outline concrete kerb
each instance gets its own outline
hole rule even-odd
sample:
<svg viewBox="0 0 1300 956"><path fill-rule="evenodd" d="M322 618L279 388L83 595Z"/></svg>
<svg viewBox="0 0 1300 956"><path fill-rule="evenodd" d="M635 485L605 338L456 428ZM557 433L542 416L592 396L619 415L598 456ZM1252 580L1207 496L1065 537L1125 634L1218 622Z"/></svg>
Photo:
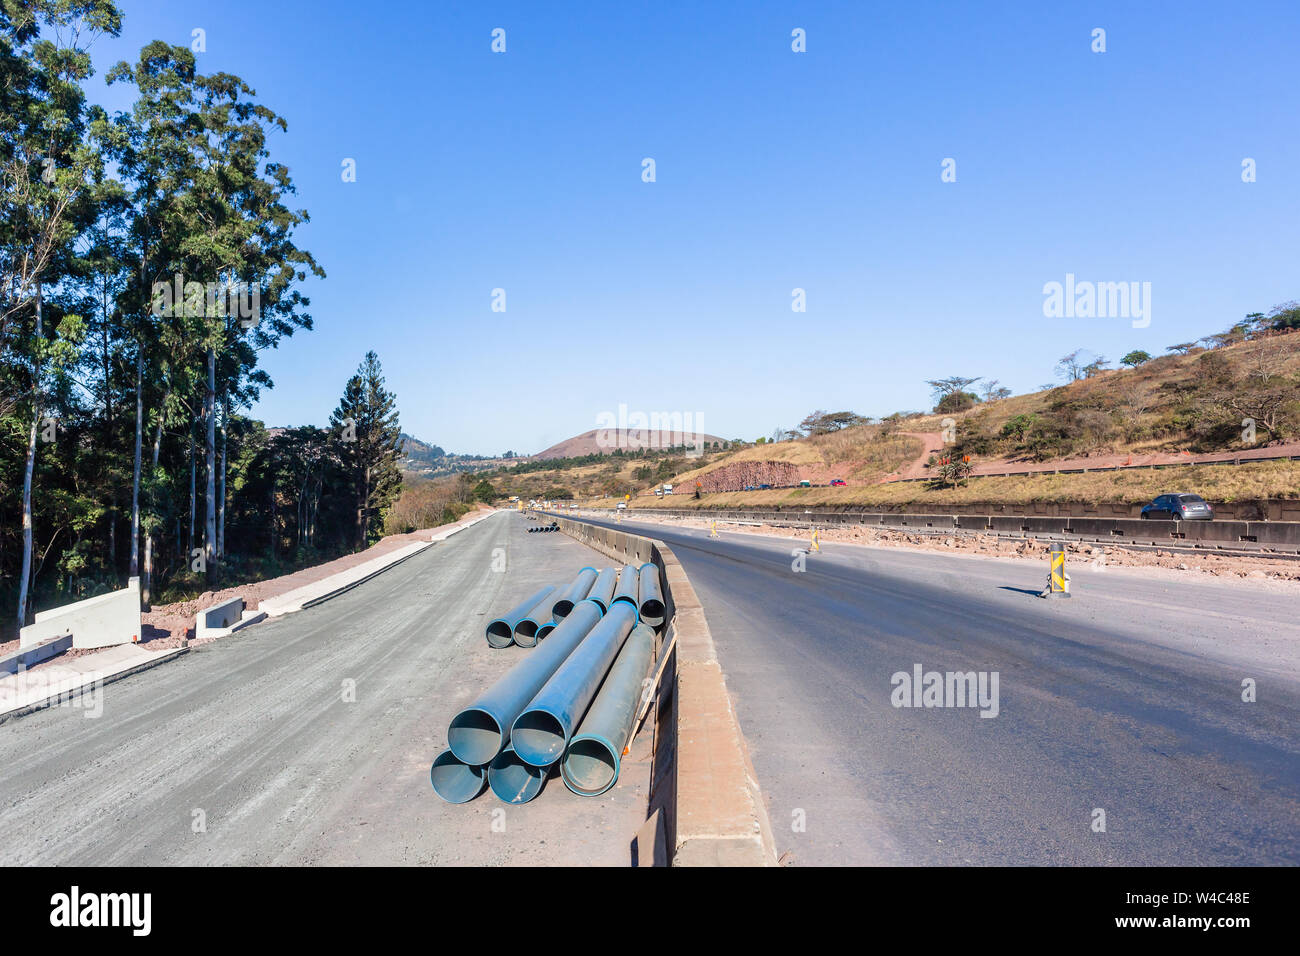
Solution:
<svg viewBox="0 0 1300 956"><path fill-rule="evenodd" d="M668 620L663 635L677 634L671 675L673 740L656 740L656 764L664 747L672 746L673 769L668 800L660 802L652 793L652 811L662 812L673 866L776 866L775 842L757 778L730 696L703 609L684 569L668 546L656 540L556 515L562 531L616 560L655 563L663 571Z"/></svg>
<svg viewBox="0 0 1300 956"><path fill-rule="evenodd" d="M33 701L0 714L0 725L11 719L30 714L56 705L62 700L77 694L86 687L96 685L101 687L175 659L189 651L188 645L152 654L153 658L108 674L101 674L97 676L88 676L86 680L75 686L61 686L57 692L37 701ZM106 649L114 651L117 647Z"/></svg>

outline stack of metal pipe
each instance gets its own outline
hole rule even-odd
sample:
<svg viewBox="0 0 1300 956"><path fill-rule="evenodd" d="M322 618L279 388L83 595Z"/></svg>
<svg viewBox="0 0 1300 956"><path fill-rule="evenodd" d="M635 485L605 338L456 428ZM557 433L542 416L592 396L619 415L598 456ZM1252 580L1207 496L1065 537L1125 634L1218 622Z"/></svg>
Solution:
<svg viewBox="0 0 1300 956"><path fill-rule="evenodd" d="M604 793L617 782L622 754L630 741L644 681L654 655L655 630L663 625L665 612L657 565L648 564L620 570L584 568L562 591L544 587L488 627L488 642L497 647L508 633L512 642L536 647L471 704L451 718L446 747L432 762L430 777L436 795L451 803L467 803L488 788L505 803L525 803L536 797L556 769L569 790L585 797Z"/></svg>

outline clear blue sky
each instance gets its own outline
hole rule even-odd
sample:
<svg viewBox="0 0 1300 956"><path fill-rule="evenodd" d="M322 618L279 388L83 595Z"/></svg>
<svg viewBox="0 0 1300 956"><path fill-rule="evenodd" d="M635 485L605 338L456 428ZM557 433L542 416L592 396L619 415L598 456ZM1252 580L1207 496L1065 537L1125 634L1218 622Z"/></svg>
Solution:
<svg viewBox="0 0 1300 956"><path fill-rule="evenodd" d="M323 424L367 348L378 351L406 431L457 452L530 452L596 425L597 414L628 408L694 413L706 432L753 439L819 408L875 415L930 405L925 379L954 374L993 377L1020 393L1052 380L1056 359L1079 346L1113 359L1220 331L1247 313L1300 297L1299 3L727 3L683 2L357 3L353 0L123 0L124 34L94 49L99 74L155 37L189 45L194 27L207 31L200 69L238 73L290 126L273 140L273 157L289 165L312 221L298 236L329 274L307 285L317 329L285 341L264 363L277 384L252 411L270 425ZM1152 322L1142 330L1126 319L1044 318L1042 286L1069 273L1086 280L1151 282ZM125 89L91 92L110 109L126 107ZM807 313L791 312L792 288L807 289ZM340 181L343 158L357 159L357 183ZM491 30L506 29L507 53L491 53ZM1241 182L1242 158L1256 159L1258 182ZM793 28L807 30L807 53L791 52ZM641 182L642 158L656 159L657 182ZM957 182L939 181L945 157L957 160ZM507 313L489 310L495 287L506 289ZM1091 52L1095 27L1106 29L1106 53Z"/></svg>

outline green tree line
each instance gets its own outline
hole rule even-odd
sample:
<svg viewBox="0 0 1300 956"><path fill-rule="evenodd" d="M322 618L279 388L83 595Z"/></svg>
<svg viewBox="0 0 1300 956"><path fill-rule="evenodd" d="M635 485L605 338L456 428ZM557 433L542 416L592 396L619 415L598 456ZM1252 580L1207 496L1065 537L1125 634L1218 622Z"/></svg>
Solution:
<svg viewBox="0 0 1300 956"><path fill-rule="evenodd" d="M268 137L288 126L239 76L200 73L192 50L156 40L106 73L107 82L132 88L132 108L111 115L86 97L94 41L119 34L123 17L113 0L5 0L0 6L0 516L0 604L15 627L28 623L34 610L122 586L125 576L139 576L146 604L170 582L211 587L251 556L276 562L303 548L327 550L363 546L383 522L376 520L398 486L396 412L372 352L349 384L328 429L291 429L272 433L242 414L273 382L259 363L260 354L313 325L302 283L325 272L293 236L309 215L294 206L291 172L271 156Z"/></svg>

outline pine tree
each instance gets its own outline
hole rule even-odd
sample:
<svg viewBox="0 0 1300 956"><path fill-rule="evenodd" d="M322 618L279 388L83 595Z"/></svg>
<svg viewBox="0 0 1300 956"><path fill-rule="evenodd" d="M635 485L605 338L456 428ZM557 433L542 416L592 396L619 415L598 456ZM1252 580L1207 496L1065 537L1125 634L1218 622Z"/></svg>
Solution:
<svg viewBox="0 0 1300 956"><path fill-rule="evenodd" d="M356 510L356 548L367 547L383 524L383 517L401 489L401 475L397 464L401 456L400 430L395 395L385 389L380 362L375 352L370 351L346 385L340 404L331 417L331 431Z"/></svg>

